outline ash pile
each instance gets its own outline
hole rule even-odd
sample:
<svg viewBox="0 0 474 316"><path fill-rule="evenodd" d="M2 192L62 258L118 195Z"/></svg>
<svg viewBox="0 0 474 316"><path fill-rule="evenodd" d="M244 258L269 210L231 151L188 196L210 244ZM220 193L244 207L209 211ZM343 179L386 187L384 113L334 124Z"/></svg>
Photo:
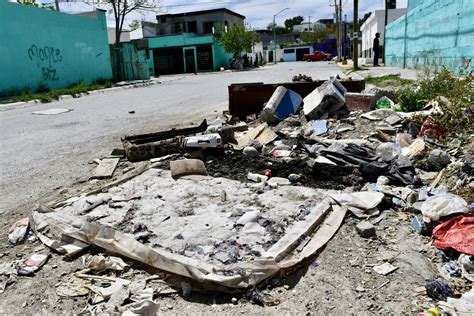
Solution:
<svg viewBox="0 0 474 316"><path fill-rule="evenodd" d="M302 82L277 85L249 84L244 90L240 84L229 86L229 110L215 120L184 128L123 137L123 150L114 150L112 157L101 159L94 175L95 187L52 202L33 211L29 217L13 226L9 237L12 243L21 243L31 235L52 249L69 257L81 255L92 245L116 255L109 257L84 255L84 270L69 276L84 286L74 291L66 285L64 291L72 295L91 295L90 310L96 312L154 310L156 293L152 280L142 280L138 288L119 274L128 264L123 261L139 262L172 276L165 281L187 297L191 291L246 292L253 302L267 305L278 304L277 300L259 291L272 277L283 271L293 271L314 260L317 253L334 235L347 217L355 218L357 232L364 238L375 238L377 234L375 223L383 218L385 210L408 212L409 223L417 233L430 236L434 247L451 254L447 262L459 268L456 278L473 281L474 216L472 212L472 142L461 151L461 143L442 144L439 127L431 124L430 117L439 112L439 104L447 100L432 100L424 111L406 113L393 110L394 102L385 96L381 98L362 92L361 82L332 80L324 82ZM114 270L115 278L104 279L113 286L104 288L90 281L103 276ZM373 268L376 272L386 276L398 268L388 263ZM429 283L426 287L429 296L431 290L443 283ZM36 267L20 271L35 273L45 261ZM132 304L124 304L125 298Z"/></svg>

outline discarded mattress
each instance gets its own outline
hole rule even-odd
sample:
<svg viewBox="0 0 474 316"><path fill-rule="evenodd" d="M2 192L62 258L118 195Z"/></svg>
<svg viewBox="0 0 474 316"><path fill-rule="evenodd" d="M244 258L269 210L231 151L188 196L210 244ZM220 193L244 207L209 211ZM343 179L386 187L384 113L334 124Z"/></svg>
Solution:
<svg viewBox="0 0 474 316"><path fill-rule="evenodd" d="M55 209L40 208L30 214L31 227L43 243L61 253L68 255L74 254L93 244L106 250L160 269L204 283L217 284L230 288L245 288L253 286L270 277L282 269L287 269L308 258L329 241L341 224L346 212L345 206L331 205L326 193L336 193L304 187L283 185L259 195L251 189L251 184L228 179L200 176L172 179L168 170L149 169L140 175L115 187L108 187L108 192L76 197L63 202ZM92 209L89 205L99 205Z"/></svg>

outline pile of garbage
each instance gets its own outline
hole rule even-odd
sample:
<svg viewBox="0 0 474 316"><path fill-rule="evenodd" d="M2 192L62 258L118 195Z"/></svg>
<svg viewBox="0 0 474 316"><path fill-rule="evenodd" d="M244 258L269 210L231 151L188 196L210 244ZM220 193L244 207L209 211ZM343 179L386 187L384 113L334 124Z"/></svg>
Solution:
<svg viewBox="0 0 474 316"><path fill-rule="evenodd" d="M98 188L39 208L12 226L9 236L10 243L17 244L36 237L51 249L70 257L83 252L91 244L121 257L83 256L84 270L71 275L71 286L60 287L64 295L91 295L91 309L97 312L155 310L153 280L129 281L116 275L110 278L106 271L125 271L128 264L123 259L137 261L179 277L178 290L186 297L192 290L249 291L253 302L269 305L278 303L260 292L258 288L278 272L295 269L312 258L335 234L347 215L358 219L357 232L364 238L375 238L377 229L370 221L386 209L402 210L412 214L411 224L417 233L431 237L431 242L441 255L440 274L445 280L432 279L426 285L426 293L434 299L447 301L440 307L448 311L472 303L472 290L459 299L454 299L453 278L470 282L474 281L474 223L472 187L473 143L461 152L458 146L443 145L428 120L435 107L422 112L406 113L393 111L393 101L384 96L374 104L381 108L369 111L350 111L347 107L345 87L335 78L326 82L304 97L288 88L278 86L259 114L242 119L226 113L209 124L204 120L200 125L122 138L123 150L114 150L113 156L100 160L93 177L98 179L109 178L120 168L122 174ZM14 269L3 269L3 275L34 275L46 262L48 257L38 256L26 261ZM398 268L388 263L373 268L385 276Z"/></svg>

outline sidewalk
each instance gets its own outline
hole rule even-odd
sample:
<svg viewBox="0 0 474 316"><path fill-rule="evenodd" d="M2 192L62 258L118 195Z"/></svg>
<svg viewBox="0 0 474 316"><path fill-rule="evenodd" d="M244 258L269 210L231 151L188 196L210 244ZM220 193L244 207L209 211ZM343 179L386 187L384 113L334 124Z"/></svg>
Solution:
<svg viewBox="0 0 474 316"><path fill-rule="evenodd" d="M405 69L397 67L387 67L389 66L374 67L371 65L359 65L359 67L363 69L354 72L352 71L353 65L352 60L348 60L346 65L342 65L340 62L336 65L347 75L353 77L356 79L363 79L369 77L378 77L390 75L400 75L401 78L406 79L416 80L424 72L418 70L412 69Z"/></svg>

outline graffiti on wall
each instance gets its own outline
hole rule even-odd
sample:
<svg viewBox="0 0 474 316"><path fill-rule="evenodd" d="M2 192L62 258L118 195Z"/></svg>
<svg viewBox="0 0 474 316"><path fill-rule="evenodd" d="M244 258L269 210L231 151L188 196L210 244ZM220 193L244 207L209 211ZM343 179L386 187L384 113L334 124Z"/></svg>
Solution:
<svg viewBox="0 0 474 316"><path fill-rule="evenodd" d="M33 45L27 51L29 59L36 64L37 68L40 69L43 79L47 81L54 81L59 80L56 68L57 64L61 63L63 58L60 49L48 46L40 47Z"/></svg>

